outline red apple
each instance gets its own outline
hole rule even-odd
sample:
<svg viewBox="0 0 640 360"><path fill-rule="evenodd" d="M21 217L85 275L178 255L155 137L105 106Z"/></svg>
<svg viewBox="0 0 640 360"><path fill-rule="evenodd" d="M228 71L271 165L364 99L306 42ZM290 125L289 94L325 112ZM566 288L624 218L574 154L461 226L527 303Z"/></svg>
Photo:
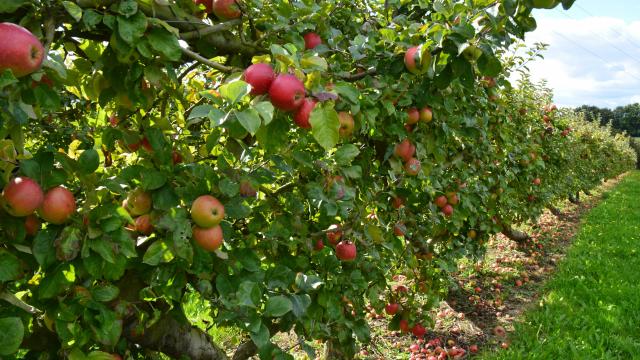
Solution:
<svg viewBox="0 0 640 360"><path fill-rule="evenodd" d="M177 150L173 150L172 153L172 161L173 165L176 165L183 162L183 160L182 156Z"/></svg>
<svg viewBox="0 0 640 360"><path fill-rule="evenodd" d="M197 244L205 250L211 252L216 251L222 244L224 240L223 237L223 232L221 227L218 225L208 228L201 228L197 226L193 226L192 233L193 237Z"/></svg>
<svg viewBox="0 0 640 360"><path fill-rule="evenodd" d="M21 77L33 73L39 69L45 57L44 48L38 39L28 30L21 26L11 23L0 23L0 72L10 69L16 77Z"/></svg>
<svg viewBox="0 0 640 360"><path fill-rule="evenodd" d="M394 226L394 235L399 236L404 236L406 231L406 227L403 222L397 222Z"/></svg>
<svg viewBox="0 0 640 360"><path fill-rule="evenodd" d="M304 35L305 47L305 49L312 49L316 47L321 44L322 44L322 40L320 36L317 34L313 32L309 32Z"/></svg>
<svg viewBox="0 0 640 360"><path fill-rule="evenodd" d="M421 164L419 160L415 158L410 158L405 164L404 168L407 175L411 176L415 176L420 172L421 168Z"/></svg>
<svg viewBox="0 0 640 360"><path fill-rule="evenodd" d="M303 83L293 75L287 74L281 74L274 79L269 89L269 94L272 104L279 109L286 111L293 111L299 108L304 102L306 92Z"/></svg>
<svg viewBox="0 0 640 360"><path fill-rule="evenodd" d="M258 194L256 190L248 180L242 180L240 183L240 188L239 192L242 197L254 197Z"/></svg>
<svg viewBox="0 0 640 360"><path fill-rule="evenodd" d="M486 76L483 79L484 83L484 87L489 88L493 88L496 86L496 82L495 78Z"/></svg>
<svg viewBox="0 0 640 360"><path fill-rule="evenodd" d="M41 227L41 223L39 219L35 215L31 214L32 215L28 215L25 219L25 229L28 236L35 236L40 229Z"/></svg>
<svg viewBox="0 0 640 360"><path fill-rule="evenodd" d="M200 5L201 4L205 7L205 11L206 13L210 13L213 11L213 7L212 0L194 0L194 2L196 5Z"/></svg>
<svg viewBox="0 0 640 360"><path fill-rule="evenodd" d="M423 338L426 333L426 329L420 324L415 324L412 329L412 333L417 337L419 338Z"/></svg>
<svg viewBox="0 0 640 360"><path fill-rule="evenodd" d="M444 208L448 203L448 200L446 196L444 195L442 195L437 197L434 203L440 208Z"/></svg>
<svg viewBox="0 0 640 360"><path fill-rule="evenodd" d="M343 240L337 244L335 249L336 257L341 260L347 262L352 261L356 258L357 254L356 248L355 244L347 240Z"/></svg>
<svg viewBox="0 0 640 360"><path fill-rule="evenodd" d="M321 240L323 239L319 239L315 242L314 246L314 250L319 251L321 251L324 247L325 246L323 241Z"/></svg>
<svg viewBox="0 0 640 360"><path fill-rule="evenodd" d="M407 110L408 117L407 120L407 124L413 125L420 121L420 113L418 109L414 107Z"/></svg>
<svg viewBox="0 0 640 360"><path fill-rule="evenodd" d="M395 315L398 311L400 307L401 306L397 303L391 303L385 306L385 312L390 315Z"/></svg>
<svg viewBox="0 0 640 360"><path fill-rule="evenodd" d="M251 95L259 95L266 94L275 78L275 74L271 65L263 63L257 63L248 67L244 72L244 79L247 83L251 85Z"/></svg>
<svg viewBox="0 0 640 360"><path fill-rule="evenodd" d="M395 209L399 209L404 206L405 202L404 198L400 197L393 197L392 200L392 205Z"/></svg>
<svg viewBox="0 0 640 360"><path fill-rule="evenodd" d="M346 112L338 112L338 119L340 124L339 133L340 137L347 138L351 136L353 132L354 128L354 121L353 116Z"/></svg>
<svg viewBox="0 0 640 360"><path fill-rule="evenodd" d="M416 149L409 139L405 138L404 140L399 143L395 146L394 154L405 161L405 162L411 159L415 153Z"/></svg>
<svg viewBox="0 0 640 360"><path fill-rule="evenodd" d="M410 327L408 321L405 319L401 319L399 322L399 327L401 331L401 332L406 333L410 331Z"/></svg>
<svg viewBox="0 0 640 360"><path fill-rule="evenodd" d="M540 178L537 178L533 179L532 183L537 186L539 186L541 184L541 180Z"/></svg>
<svg viewBox="0 0 640 360"><path fill-rule="evenodd" d="M446 204L441 210L443 214L447 217L449 217L453 214L454 210L452 206L450 204Z"/></svg>
<svg viewBox="0 0 640 360"><path fill-rule="evenodd" d="M224 20L237 18L241 16L241 12L239 7L235 0L212 0L212 12L219 18Z"/></svg>
<svg viewBox="0 0 640 360"><path fill-rule="evenodd" d="M145 150L149 152L153 152L153 149L149 141L145 136L141 141L140 144Z"/></svg>
<svg viewBox="0 0 640 360"><path fill-rule="evenodd" d="M417 60L418 51L418 47L410 47L406 52L404 58L404 62L407 69L409 71L414 74L419 73L419 70L416 62Z"/></svg>
<svg viewBox="0 0 640 360"><path fill-rule="evenodd" d="M109 122L112 127L116 127L117 126L119 122L119 118L114 114L112 114L109 118Z"/></svg>
<svg viewBox="0 0 640 360"><path fill-rule="evenodd" d="M475 344L474 344L470 346L469 349L470 352L475 354L475 353L479 352L477 351L479 350L477 345Z"/></svg>
<svg viewBox="0 0 640 360"><path fill-rule="evenodd" d="M133 216L137 216L142 215L147 213L151 210L152 204L152 199L150 194L146 192L141 188L137 188L130 192L126 198L123 203L123 207Z"/></svg>
<svg viewBox="0 0 640 360"><path fill-rule="evenodd" d="M420 111L420 120L426 122L431 122L433 118L433 116L432 109L429 107L423 107Z"/></svg>
<svg viewBox="0 0 640 360"><path fill-rule="evenodd" d="M332 224L328 229L326 233L327 240L328 240L331 245L336 245L340 240L343 233L342 232L340 225L336 224Z"/></svg>
<svg viewBox="0 0 640 360"><path fill-rule="evenodd" d="M499 326L494 327L493 331L495 335L499 337L503 337L506 336L506 331L504 328L504 327L497 325Z"/></svg>
<svg viewBox="0 0 640 360"><path fill-rule="evenodd" d="M223 219L225 215L225 209L221 202L216 198L210 195L202 195L195 199L191 208L191 216L194 222L201 228L211 228L218 225Z"/></svg>
<svg viewBox="0 0 640 360"><path fill-rule="evenodd" d="M76 210L76 203L73 194L68 189L58 186L47 191L39 211L40 217L46 221L53 224L61 224L67 221Z"/></svg>
<svg viewBox="0 0 640 360"><path fill-rule="evenodd" d="M310 115L317 103L317 101L311 98L306 98L303 103L300 107L296 112L294 116L294 122L299 126L305 129L310 129L311 125L309 122Z"/></svg>
<svg viewBox="0 0 640 360"><path fill-rule="evenodd" d="M26 177L16 177L10 181L4 188L2 194L2 204L5 210L11 215L18 217L26 216L32 214L42 204L44 197L43 191L37 183L37 182L30 178Z"/></svg>
<svg viewBox="0 0 640 360"><path fill-rule="evenodd" d="M153 232L154 228L152 224L151 217L149 214L145 214L140 216L135 219L135 230L140 233L145 235L149 235Z"/></svg>

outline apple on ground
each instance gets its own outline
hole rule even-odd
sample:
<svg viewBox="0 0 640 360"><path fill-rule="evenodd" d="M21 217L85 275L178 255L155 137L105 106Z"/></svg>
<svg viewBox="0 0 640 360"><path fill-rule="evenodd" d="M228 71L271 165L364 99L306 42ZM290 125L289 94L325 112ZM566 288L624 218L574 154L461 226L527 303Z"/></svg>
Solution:
<svg viewBox="0 0 640 360"><path fill-rule="evenodd" d="M225 209L221 202L216 198L210 195L202 195L195 199L191 208L191 216L193 220L199 227L207 229L219 225L225 215Z"/></svg>
<svg viewBox="0 0 640 360"><path fill-rule="evenodd" d="M341 138L347 138L351 136L353 132L355 124L352 115L346 112L338 112L338 118L340 125L339 130L339 134Z"/></svg>
<svg viewBox="0 0 640 360"><path fill-rule="evenodd" d="M30 74L36 71L40 68L45 56L45 51L43 46L37 38L28 30L21 26L8 22L0 23L0 72L8 69L12 71L15 77L22 77Z"/></svg>
<svg viewBox="0 0 640 360"><path fill-rule="evenodd" d="M243 75L245 80L251 87L251 95L259 95L266 94L275 78L275 74L271 65L264 63L257 63L250 66L245 70Z"/></svg>
<svg viewBox="0 0 640 360"><path fill-rule="evenodd" d="M467 236L472 239L475 239L477 236L477 232L474 230L472 229L468 231Z"/></svg>
<svg viewBox="0 0 640 360"><path fill-rule="evenodd" d="M320 36L314 32L308 32L310 33L306 33L303 37L305 42L305 49L312 49L322 44L322 40Z"/></svg>
<svg viewBox="0 0 640 360"><path fill-rule="evenodd" d="M276 107L284 111L293 111L299 108L304 103L306 92L303 82L293 75L287 74L279 74L273 81L269 89L269 94L272 104Z"/></svg>
<svg viewBox="0 0 640 360"><path fill-rule="evenodd" d="M33 212L40 207L43 201L44 197L43 191L36 181L27 177L16 177L9 181L9 182L4 188L2 194L2 204L5 210L12 216L21 217L35 213Z"/></svg>
<svg viewBox="0 0 640 360"><path fill-rule="evenodd" d="M61 186L57 186L49 190L45 193L43 201L39 211L40 217L46 221L53 224L62 224L67 221L76 210L76 203L73 194L67 189Z"/></svg>
<svg viewBox="0 0 640 360"><path fill-rule="evenodd" d="M193 227L192 232L193 237L197 244L205 250L211 252L215 251L222 245L223 241L223 233L222 229L220 225L218 225L208 228L203 228L196 226Z"/></svg>
<svg viewBox="0 0 640 360"><path fill-rule="evenodd" d="M123 202L123 207L133 216L138 216L147 213L151 210L152 204L152 199L150 194L141 188L136 188L128 194L127 198Z"/></svg>
<svg viewBox="0 0 640 360"><path fill-rule="evenodd" d="M311 98L306 98L300 107L296 112L294 116L294 122L302 128L306 129L310 129L311 125L309 121L310 116L317 103L317 101Z"/></svg>
<svg viewBox="0 0 640 360"><path fill-rule="evenodd" d="M337 258L343 261L347 262L352 261L356 258L357 254L356 248L355 244L348 240L343 240L336 245L335 251Z"/></svg>
<svg viewBox="0 0 640 360"><path fill-rule="evenodd" d="M212 0L212 12L219 18L223 20L228 20L237 18L241 16L241 12L239 7L235 0Z"/></svg>

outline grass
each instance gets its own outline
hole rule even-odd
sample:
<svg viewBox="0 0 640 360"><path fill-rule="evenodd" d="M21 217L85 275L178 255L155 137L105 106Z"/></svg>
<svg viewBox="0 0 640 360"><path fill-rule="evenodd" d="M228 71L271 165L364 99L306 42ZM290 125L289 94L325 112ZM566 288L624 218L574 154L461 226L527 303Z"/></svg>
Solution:
<svg viewBox="0 0 640 360"><path fill-rule="evenodd" d="M556 274L546 285L537 307L527 312L511 336L509 350L482 354L481 359L640 359L640 173L636 171L623 179L618 186L607 195L602 203L588 214L566 258L561 263Z"/></svg>

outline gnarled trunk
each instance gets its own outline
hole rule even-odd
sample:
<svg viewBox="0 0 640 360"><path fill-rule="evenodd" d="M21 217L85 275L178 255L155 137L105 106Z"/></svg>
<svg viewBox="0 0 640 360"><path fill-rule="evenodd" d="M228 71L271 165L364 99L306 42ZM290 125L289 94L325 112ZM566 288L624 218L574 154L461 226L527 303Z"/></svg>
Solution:
<svg viewBox="0 0 640 360"><path fill-rule="evenodd" d="M525 241L529 239L530 237L527 233L520 231L514 229L509 226L504 225L502 230L502 234L506 236L508 238L512 240L520 243Z"/></svg>
<svg viewBox="0 0 640 360"><path fill-rule="evenodd" d="M546 207L551 213L557 217L558 217L562 216L562 212L557 208L554 206L550 204L548 205L546 205Z"/></svg>

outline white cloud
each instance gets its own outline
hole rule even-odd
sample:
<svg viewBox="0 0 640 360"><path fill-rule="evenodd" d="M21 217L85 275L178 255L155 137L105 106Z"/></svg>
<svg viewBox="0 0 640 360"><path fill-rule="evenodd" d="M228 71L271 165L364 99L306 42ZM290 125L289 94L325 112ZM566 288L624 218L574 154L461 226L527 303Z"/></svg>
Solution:
<svg viewBox="0 0 640 360"><path fill-rule="evenodd" d="M531 45L537 42L543 42L551 45L544 55L545 59L536 61L529 66L534 80L546 79L550 88L554 89L555 102L562 106L578 106L584 104L613 107L640 101L640 22L627 23L623 20L609 17L591 17L578 20L566 18L562 19L538 18L538 30L527 35L526 42Z"/></svg>

